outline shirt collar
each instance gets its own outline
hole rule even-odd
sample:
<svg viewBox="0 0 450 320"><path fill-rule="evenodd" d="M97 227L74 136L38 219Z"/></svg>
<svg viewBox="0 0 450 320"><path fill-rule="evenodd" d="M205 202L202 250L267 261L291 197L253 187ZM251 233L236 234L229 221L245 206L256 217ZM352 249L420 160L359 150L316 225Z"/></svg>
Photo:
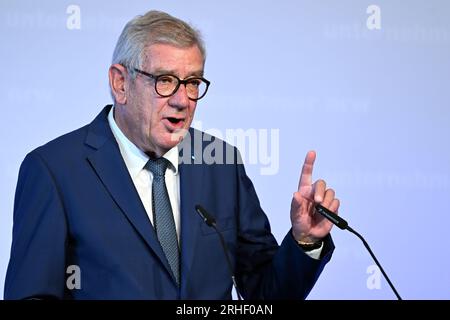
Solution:
<svg viewBox="0 0 450 320"><path fill-rule="evenodd" d="M108 115L108 120L110 127L117 142L119 146L120 151L132 179L135 179L145 166L150 158L126 137L116 123L114 117L114 105L110 111ZM172 165L168 167L175 175L178 174L178 165L179 161L178 154L178 144L163 155Z"/></svg>

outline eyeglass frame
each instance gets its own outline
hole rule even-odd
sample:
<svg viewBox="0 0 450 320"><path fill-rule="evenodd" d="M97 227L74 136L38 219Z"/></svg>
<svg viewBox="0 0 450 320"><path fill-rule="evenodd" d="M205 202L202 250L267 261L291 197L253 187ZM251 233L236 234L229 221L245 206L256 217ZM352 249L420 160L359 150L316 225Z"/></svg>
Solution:
<svg viewBox="0 0 450 320"><path fill-rule="evenodd" d="M203 77L200 77L196 76L183 79L183 80L172 74L168 74L154 75L152 74L136 68L133 68L134 71L145 76L146 76L151 79L154 80L154 87L155 91L159 96L164 97L169 97L175 94L178 90L181 84L187 85L189 81L191 81L194 79L198 79L202 81L206 84L206 87L204 92L202 95L195 99L188 96L188 100L189 99L193 101L197 101L204 97L206 94L208 90L210 83L211 82ZM157 83L159 78L165 76L170 76L175 78L178 82L178 83L171 94L165 95L160 94L157 89Z"/></svg>

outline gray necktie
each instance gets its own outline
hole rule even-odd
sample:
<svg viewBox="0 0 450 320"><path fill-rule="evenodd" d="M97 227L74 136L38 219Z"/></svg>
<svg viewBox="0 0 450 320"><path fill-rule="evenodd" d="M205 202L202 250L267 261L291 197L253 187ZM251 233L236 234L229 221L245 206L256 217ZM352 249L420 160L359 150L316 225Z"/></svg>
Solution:
<svg viewBox="0 0 450 320"><path fill-rule="evenodd" d="M153 221L157 236L160 243L165 254L174 276L178 285L180 284L179 259L179 251L175 223L165 181L165 171L169 164L168 160L162 157L154 160L150 159L147 164L147 168L153 173L152 192L152 197Z"/></svg>

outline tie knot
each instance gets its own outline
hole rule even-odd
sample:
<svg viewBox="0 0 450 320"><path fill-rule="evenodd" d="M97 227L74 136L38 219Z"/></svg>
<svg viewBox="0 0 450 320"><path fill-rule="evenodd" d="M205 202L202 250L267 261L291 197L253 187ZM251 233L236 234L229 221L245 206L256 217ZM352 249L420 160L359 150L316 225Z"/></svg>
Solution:
<svg viewBox="0 0 450 320"><path fill-rule="evenodd" d="M166 159L162 157L161 158L155 159L149 159L146 166L153 174L155 176L164 176L166 170L170 163L167 159Z"/></svg>

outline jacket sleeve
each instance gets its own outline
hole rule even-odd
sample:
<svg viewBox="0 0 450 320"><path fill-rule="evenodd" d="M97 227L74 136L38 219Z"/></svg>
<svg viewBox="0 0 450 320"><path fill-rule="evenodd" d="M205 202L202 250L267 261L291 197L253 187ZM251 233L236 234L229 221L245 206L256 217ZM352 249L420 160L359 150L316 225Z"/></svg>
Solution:
<svg viewBox="0 0 450 320"><path fill-rule="evenodd" d="M65 258L67 234L67 227L63 205L56 183L49 168L36 150L27 155L21 166L17 185L14 204L13 237L11 252L5 283L4 299L24 299L63 298L65 285Z"/></svg>
<svg viewBox="0 0 450 320"><path fill-rule="evenodd" d="M305 299L313 287L324 267L331 257L334 247L330 234L325 238L321 258L317 260L310 257L299 247L290 232L286 236L279 247L271 232L269 221L262 209L252 183L246 174L243 165L238 165L239 205L238 249L236 259L237 280L241 293L245 299ZM289 212L279 218L289 219Z"/></svg>

